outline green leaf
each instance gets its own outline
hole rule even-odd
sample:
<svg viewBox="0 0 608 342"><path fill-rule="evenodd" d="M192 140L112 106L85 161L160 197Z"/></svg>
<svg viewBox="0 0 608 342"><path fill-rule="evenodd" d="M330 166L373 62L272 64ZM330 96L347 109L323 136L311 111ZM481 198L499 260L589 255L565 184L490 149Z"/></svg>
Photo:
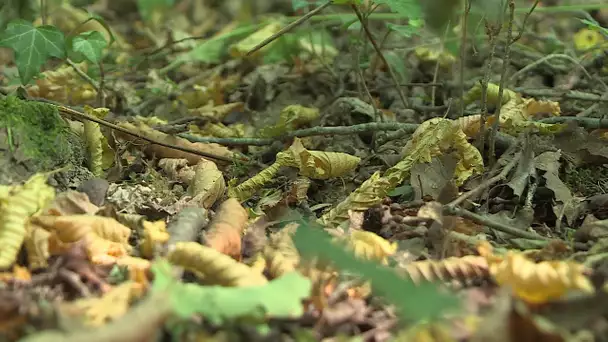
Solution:
<svg viewBox="0 0 608 342"><path fill-rule="evenodd" d="M9 47L15 52L15 62L18 68L22 84L26 84L38 74L42 65L51 57L63 58L65 55L65 48L64 35L60 30L53 26L47 25L35 27L29 22L22 20L17 20L10 23L5 31L0 37L0 46Z"/></svg>
<svg viewBox="0 0 608 342"><path fill-rule="evenodd" d="M152 269L154 276L153 291L167 291L170 296L174 313L183 318L188 318L195 314L201 314L213 324L220 324L229 320L246 319L262 322L267 318L296 318L301 316L304 312L302 301L310 295L312 285L310 280L296 272L290 272L262 286L233 288L217 286L205 286L181 283L172 277L170 264L165 261L160 261L153 264Z"/></svg>
<svg viewBox="0 0 608 342"><path fill-rule="evenodd" d="M406 68L406 64L402 56L398 55L395 51L384 51L384 56L391 68L395 72L399 82L407 82L408 72Z"/></svg>
<svg viewBox="0 0 608 342"><path fill-rule="evenodd" d="M579 19L581 22L589 26L588 27L588 28L597 30L598 31L603 34L607 39L608 37L608 29L603 27L596 21L595 20L593 21L586 19Z"/></svg>
<svg viewBox="0 0 608 342"><path fill-rule="evenodd" d="M409 38L416 34L419 30L418 31L418 27L411 25L399 25L391 23L388 23L387 26L388 29L395 32L404 37Z"/></svg>
<svg viewBox="0 0 608 342"><path fill-rule="evenodd" d="M362 0L333 0L334 5L335 4L342 5L352 5L352 4L356 5L360 5L362 2Z"/></svg>
<svg viewBox="0 0 608 342"><path fill-rule="evenodd" d="M95 64L99 63L102 58L103 50L108 44L105 39L101 33L97 31L90 31L81 33L72 40L72 51L82 53L88 60Z"/></svg>
<svg viewBox="0 0 608 342"><path fill-rule="evenodd" d="M338 268L359 274L365 279L370 280L373 291L395 305L401 314L401 319L420 320L436 318L445 311L456 308L459 302L455 296L442 292L432 283L427 283L416 285L411 280L400 277L391 269L377 263L356 258L352 253L331 242L330 236L317 224L298 220L299 226L294 236L294 242L303 258L318 258L329 261Z"/></svg>
<svg viewBox="0 0 608 342"><path fill-rule="evenodd" d="M152 20L152 18L155 12L164 11L169 10L174 4L174 0L137 0L138 9L142 18L146 21Z"/></svg>
<svg viewBox="0 0 608 342"><path fill-rule="evenodd" d="M377 0L376 3L379 4L385 4L394 12L402 15L407 18L412 19L418 20L422 19L422 11L420 6L417 1L411 0Z"/></svg>

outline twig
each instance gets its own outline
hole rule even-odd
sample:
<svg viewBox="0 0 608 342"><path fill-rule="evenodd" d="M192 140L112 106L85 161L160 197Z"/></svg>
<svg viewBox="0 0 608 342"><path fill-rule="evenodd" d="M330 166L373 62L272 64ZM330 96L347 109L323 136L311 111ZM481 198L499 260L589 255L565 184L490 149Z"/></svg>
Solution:
<svg viewBox="0 0 608 342"><path fill-rule="evenodd" d="M447 36L451 24L452 23L448 22L444 34L441 38L440 51L440 53L443 53L445 49L445 43ZM435 83L437 82L438 75L440 63L440 58L438 58L435 64L435 66L433 74L433 78L432 82ZM435 105L436 103L436 87L432 87L431 90L431 105Z"/></svg>
<svg viewBox="0 0 608 342"><path fill-rule="evenodd" d="M401 83L397 85L400 87L410 87L414 86L425 87L443 87L446 85L445 84L441 82L435 83L428 83L412 82L409 82L405 83ZM377 91L385 89L394 87L394 85L385 85L381 86L378 86L372 89L372 91Z"/></svg>
<svg viewBox="0 0 608 342"><path fill-rule="evenodd" d="M349 126L317 127L292 131L284 135L273 138L225 138L203 137L194 136L190 134L178 134L178 136L193 142L200 142L209 143L213 142L228 146L241 146L245 145L258 146L270 145L276 141L284 141L296 137L303 137L323 135L347 135L371 132L394 130L399 130L401 129L410 133L415 131L419 125L415 124L410 124L395 122L388 122L384 123L378 122L369 123Z"/></svg>
<svg viewBox="0 0 608 342"><path fill-rule="evenodd" d="M558 123L575 122L579 125L588 129L603 129L608 128L608 119L600 118L575 117L574 117L553 117L549 118L539 120L539 122L551 124Z"/></svg>
<svg viewBox="0 0 608 342"><path fill-rule="evenodd" d="M106 98L103 90L104 88L105 78L105 74L103 64L101 61L98 64L100 72L99 92L97 93L98 101L100 107L105 107L106 103Z"/></svg>
<svg viewBox="0 0 608 342"><path fill-rule="evenodd" d="M459 94L460 106L459 117L464 117L464 112L465 108L464 99L465 90L464 83L464 74L466 58L466 48L468 24L468 18L471 7L471 0L465 0L465 4L464 13L463 13L461 30L462 30L460 51L459 82L459 88L460 92Z"/></svg>
<svg viewBox="0 0 608 342"><path fill-rule="evenodd" d="M574 90L547 89L527 88L523 88L519 87L512 90L529 96L536 97L546 97L567 99L576 100L598 102L608 102L608 97L603 97L600 95Z"/></svg>
<svg viewBox="0 0 608 342"><path fill-rule="evenodd" d="M518 155L513 157L511 161L503 168L499 174L491 178L487 179L474 189L467 192L463 194L451 202L446 205L452 207L457 206L461 204L466 200L474 196L479 194L494 184L501 180L505 179L508 174L515 166L518 162L521 157L521 153L518 153Z"/></svg>
<svg viewBox="0 0 608 342"><path fill-rule="evenodd" d="M351 7L357 16L367 36L379 57L385 65L394 84L401 100L404 106L404 108L408 108L409 106L407 99L404 94L401 88L398 86L399 82L392 68L386 59L376 42L369 28L358 7L354 3Z"/></svg>
<svg viewBox="0 0 608 342"><path fill-rule="evenodd" d="M172 145L158 140L147 137L139 133L134 132L104 120L86 114L64 106L59 106L55 105L61 113L74 117L94 122L125 134L127 134L154 144L173 149L193 154L212 159L225 161L226 162L231 162L234 160L228 157L217 155L202 151L185 147ZM243 156L237 156L235 153L235 157L246 161L250 161L250 159Z"/></svg>
<svg viewBox="0 0 608 342"><path fill-rule="evenodd" d="M99 93L100 91L100 87L98 83L87 75L87 74L78 68L78 67L71 59L67 58L66 63L71 66L78 75L88 83Z"/></svg>
<svg viewBox="0 0 608 342"><path fill-rule="evenodd" d="M489 37L490 49L490 54L488 58L483 78L481 81L481 115L478 146L478 148L483 156L485 149L485 137L486 123L488 115L487 96L487 92L491 71L491 67L497 46L496 41L502 27L502 20L500 20L499 25L496 29L486 22L486 32Z"/></svg>
<svg viewBox="0 0 608 342"><path fill-rule="evenodd" d="M293 22L289 24L278 32L269 37L257 45L249 51L248 51L246 55L249 56L259 50L273 41L282 35L290 31L296 27L300 25L333 3L333 1L329 1L312 10L304 15Z"/></svg>
<svg viewBox="0 0 608 342"><path fill-rule="evenodd" d="M495 119L490 132L489 143L489 149L488 158L490 168L494 165L496 159L495 152L495 137L499 127L500 117L502 105L502 101L505 85L506 75L510 58L510 47L512 43L514 14L515 5L513 0L507 0L509 1L508 5L510 10L510 13L507 30L507 38L503 60L498 92L498 104L495 114ZM537 0L535 4L532 8L532 11L536 6Z"/></svg>
<svg viewBox="0 0 608 342"><path fill-rule="evenodd" d="M375 73L378 63L378 59L379 57L377 53L372 58L370 67L368 71L369 74L372 75ZM383 37L380 43L380 49L382 50L388 38L393 31L389 29L388 29L384 36Z"/></svg>
<svg viewBox="0 0 608 342"><path fill-rule="evenodd" d="M477 223L482 224L499 231L518 237L527 239L536 240L550 241L551 239L538 234L515 228L493 220L487 217L482 216L461 208L447 205L442 208L444 213L444 214L458 216L469 219Z"/></svg>
<svg viewBox="0 0 608 342"><path fill-rule="evenodd" d="M534 62L519 70L510 77L509 83L513 83L516 79L524 73L542 64L547 62L552 59L564 59L569 61L578 66L583 72L588 79L593 81L594 79L589 73L583 65L578 61L572 57L564 54L551 54L541 58ZM600 79L596 80L603 86L605 90L608 90L608 86Z"/></svg>

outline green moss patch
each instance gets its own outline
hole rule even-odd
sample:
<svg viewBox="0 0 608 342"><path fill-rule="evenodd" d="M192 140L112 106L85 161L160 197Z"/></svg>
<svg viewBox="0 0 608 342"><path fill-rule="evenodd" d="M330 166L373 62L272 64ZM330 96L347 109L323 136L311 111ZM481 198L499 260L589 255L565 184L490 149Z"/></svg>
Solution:
<svg viewBox="0 0 608 342"><path fill-rule="evenodd" d="M0 142L4 158L11 156L16 163L24 162L38 169L45 170L65 164L71 159L71 146L69 137L71 133L67 125L62 119L56 107L48 104L22 100L13 96L8 96L0 99L0 129L5 132L2 136L5 141Z"/></svg>

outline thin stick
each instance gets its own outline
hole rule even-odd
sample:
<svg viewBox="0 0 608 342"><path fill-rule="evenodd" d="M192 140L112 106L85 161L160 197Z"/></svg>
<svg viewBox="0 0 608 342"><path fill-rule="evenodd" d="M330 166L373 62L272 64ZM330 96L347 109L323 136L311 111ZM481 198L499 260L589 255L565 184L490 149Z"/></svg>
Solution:
<svg viewBox="0 0 608 342"><path fill-rule="evenodd" d="M282 35L292 30L296 27L300 25L333 3L333 1L329 1L312 10L301 17L295 21L289 24L278 32L269 37L257 45L252 49L245 55L249 56L259 50L273 41Z"/></svg>
<svg viewBox="0 0 608 342"><path fill-rule="evenodd" d="M94 122L125 134L127 134L154 144L173 149L193 154L212 159L220 160L232 163L233 159L229 157L217 155L185 147L172 145L143 135L129 130L104 120L86 114L64 106L59 106L55 105L61 113L74 117ZM249 159L244 157L235 156L235 158L239 158L245 161L249 161Z"/></svg>
<svg viewBox="0 0 608 342"><path fill-rule="evenodd" d="M460 75L459 85L460 95L459 93L460 106L459 117L464 117L464 112L465 108L464 99L465 90L464 83L464 74L466 58L466 45L467 39L468 21L468 17L471 7L471 0L465 0L465 6L463 15L462 20L462 24L461 28L462 32L461 41L460 52L460 56L459 77Z"/></svg>
<svg viewBox="0 0 608 342"><path fill-rule="evenodd" d="M449 33L449 29L452 22L448 22L444 34L441 38L441 49L440 53L443 53L445 49L445 42L447 38L447 34ZM440 62L439 63L440 59L439 57L436 62L432 81L433 83L437 83L437 79L439 70ZM431 92L431 104L434 105L436 104L435 99L436 101L436 87L432 87Z"/></svg>
<svg viewBox="0 0 608 342"><path fill-rule="evenodd" d="M536 233L528 232L528 231L512 227L483 216L474 213L464 209L457 207L453 207L448 205L443 207L444 214L458 216L469 219L473 221L487 226L491 228L517 237L534 240L550 241L551 239L543 236Z"/></svg>
<svg viewBox="0 0 608 342"><path fill-rule="evenodd" d="M76 73L83 79L93 87L98 93L100 92L100 88L98 83L87 75L84 71L80 70L76 64L70 59L66 59L66 63L71 66Z"/></svg>
<svg viewBox="0 0 608 342"><path fill-rule="evenodd" d="M379 57L385 65L392 79L401 100L405 108L409 108L408 102L402 90L399 86L399 82L395 74L390 65L387 61L385 57L382 53L373 36L369 28L358 7L354 3L351 7L357 16L367 36Z"/></svg>
<svg viewBox="0 0 608 342"><path fill-rule="evenodd" d="M486 180L474 189L467 192L463 194L451 202L446 205L448 206L457 206L461 204L468 199L483 192L483 191L499 181L505 179L508 174L515 166L518 162L521 157L521 153L517 156L512 158L512 159L503 169L499 174L493 177Z"/></svg>
<svg viewBox="0 0 608 342"><path fill-rule="evenodd" d="M510 47L512 43L514 14L515 5L513 0L509 0L510 17L509 18L507 30L507 38L503 60L503 62L499 84L498 95L498 105L495 114L495 120L492 126L492 130L490 131L489 142L489 152L488 154L489 166L492 167L496 161L495 150L495 137L499 127L503 96L507 71L510 58Z"/></svg>
<svg viewBox="0 0 608 342"><path fill-rule="evenodd" d="M524 73L542 64L547 62L552 59L564 59L569 61L578 66L583 72L587 78L593 81L594 79L586 69L581 63L572 57L568 55L564 54L552 54L545 56L534 62L519 70L510 77L509 83L513 83L516 79ZM608 91L608 86L600 79L596 80Z"/></svg>
<svg viewBox="0 0 608 342"><path fill-rule="evenodd" d="M103 65L104 64L100 61L98 64L100 72L100 77L98 97L98 102L100 107L105 107L106 103L106 99L104 91L105 77L105 73Z"/></svg>

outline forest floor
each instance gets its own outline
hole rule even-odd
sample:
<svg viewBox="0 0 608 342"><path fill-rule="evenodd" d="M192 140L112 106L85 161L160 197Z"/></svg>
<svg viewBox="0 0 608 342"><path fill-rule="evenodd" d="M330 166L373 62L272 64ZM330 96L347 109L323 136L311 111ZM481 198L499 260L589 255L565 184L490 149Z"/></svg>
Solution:
<svg viewBox="0 0 608 342"><path fill-rule="evenodd" d="M0 320L1 341L525 341L608 341L608 94L608 5L600 1L472 1L429 0L335 1L276 0L176 1L78 1L0 4Z"/></svg>

